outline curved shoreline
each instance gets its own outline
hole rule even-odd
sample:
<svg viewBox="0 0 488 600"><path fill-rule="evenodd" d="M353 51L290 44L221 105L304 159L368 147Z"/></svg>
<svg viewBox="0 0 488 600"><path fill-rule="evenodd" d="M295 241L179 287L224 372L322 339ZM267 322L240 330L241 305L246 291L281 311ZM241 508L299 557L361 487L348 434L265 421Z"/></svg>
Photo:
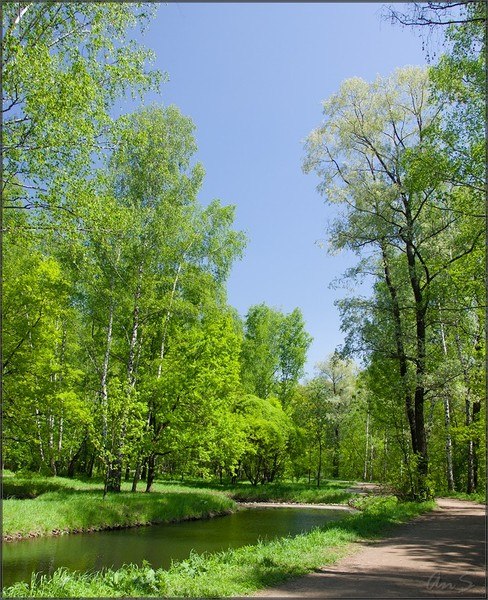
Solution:
<svg viewBox="0 0 488 600"><path fill-rule="evenodd" d="M233 510L224 510L226 511L213 512L196 516L189 516L180 518L156 520L145 522L139 522L128 524L119 524L104 526L104 525L81 528L74 528L54 529L48 532L35 532L4 534L2 536L2 543L30 540L45 537L49 537L82 533L92 533L100 531L106 531L175 523L187 521L208 519L232 514ZM323 504L280 502L236 502L237 507L254 508L309 508L327 510L340 510L351 513L357 511L353 507L342 504Z"/></svg>
<svg viewBox="0 0 488 600"><path fill-rule="evenodd" d="M206 513L199 516L192 515L175 518L147 521L149 522L139 522L128 524L117 524L105 526L102 525L83 528L74 528L54 529L47 532L35 532L6 534L2 535L2 543L31 540L43 537L51 537L83 533L93 533L101 531L107 531L167 524L172 524L187 521L203 520L232 514L235 510L228 509L226 510Z"/></svg>
<svg viewBox="0 0 488 600"><path fill-rule="evenodd" d="M343 510L347 512L354 512L357 510L348 505L342 504L316 504L312 503L274 502L236 502L240 506L244 506L252 508L307 508L331 510Z"/></svg>

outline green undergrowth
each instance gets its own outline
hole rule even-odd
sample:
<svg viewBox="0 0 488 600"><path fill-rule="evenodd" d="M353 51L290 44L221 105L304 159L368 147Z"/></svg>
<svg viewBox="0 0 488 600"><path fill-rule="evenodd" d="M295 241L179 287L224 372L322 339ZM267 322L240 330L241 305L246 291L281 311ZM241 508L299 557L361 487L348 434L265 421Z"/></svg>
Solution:
<svg viewBox="0 0 488 600"><path fill-rule="evenodd" d="M439 493L439 497L446 498L450 498L475 502L482 504L486 504L486 492L481 493L481 492L469 494L462 492L448 492L440 494Z"/></svg>
<svg viewBox="0 0 488 600"><path fill-rule="evenodd" d="M229 484L221 484L215 481L205 482L199 480L194 482L190 481L184 483L185 487L205 487L218 490L223 492L233 499L239 502L274 502L307 503L345 504L355 495L347 490L355 483L350 481L325 480L320 487L304 482L274 482L263 485L253 486L247 483Z"/></svg>
<svg viewBox="0 0 488 600"><path fill-rule="evenodd" d="M100 490L84 490L74 492L68 489L46 492L33 499L8 499L3 501L3 536L20 537L54 534L64 532L91 531L96 530L168 522L226 514L236 509L235 503L223 494L206 490L190 490L176 486L166 486L163 492L156 492L148 494L125 492L107 495L104 499Z"/></svg>
<svg viewBox="0 0 488 600"><path fill-rule="evenodd" d="M283 483L269 484L265 487L242 487L231 491L230 496L237 501L246 501L259 502L268 501L283 502L306 503L345 504L354 495L346 490L353 484L344 482L325 482L321 488L312 487L305 484L291 484Z"/></svg>
<svg viewBox="0 0 488 600"><path fill-rule="evenodd" d="M60 568L51 577L33 576L30 584L20 582L2 591L5 597L147 597L216 597L249 595L259 589L275 585L291 577L300 576L323 565L330 564L349 552L353 543L374 539L388 532L392 526L406 521L435 507L433 502L419 504L402 502L393 497L374 497L360 500L361 509L340 521L331 522L308 533L257 544L213 554L191 554L188 559L174 564L169 570L157 569L146 563L141 566L129 565L117 570L107 570L97 573L72 573Z"/></svg>

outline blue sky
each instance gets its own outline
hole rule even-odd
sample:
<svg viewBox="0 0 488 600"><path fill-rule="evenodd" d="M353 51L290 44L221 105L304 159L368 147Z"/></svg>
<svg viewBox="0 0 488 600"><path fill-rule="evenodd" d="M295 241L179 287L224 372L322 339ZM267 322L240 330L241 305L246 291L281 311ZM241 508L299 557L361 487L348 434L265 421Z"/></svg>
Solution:
<svg viewBox="0 0 488 600"><path fill-rule="evenodd" d="M196 124L197 159L203 163L207 174L200 198L205 203L215 198L236 206L236 228L244 230L250 239L244 258L234 266L228 285L228 300L243 316L251 305L262 302L287 312L298 306L302 310L309 333L314 337L306 368L309 375L313 374L313 365L324 358L343 342L338 313L333 302L347 293L340 289L330 290L328 285L356 260L350 255L330 256L316 241L325 240L325 227L332 214L316 191L317 177L302 173L303 140L321 121L321 102L335 92L344 79L356 76L371 80L378 74L387 75L397 67L427 63L417 32L392 25L381 19L382 3L325 3L227 4L163 3L141 41L156 53L155 67L168 73L169 79L158 96L148 96L147 100L177 105Z"/></svg>

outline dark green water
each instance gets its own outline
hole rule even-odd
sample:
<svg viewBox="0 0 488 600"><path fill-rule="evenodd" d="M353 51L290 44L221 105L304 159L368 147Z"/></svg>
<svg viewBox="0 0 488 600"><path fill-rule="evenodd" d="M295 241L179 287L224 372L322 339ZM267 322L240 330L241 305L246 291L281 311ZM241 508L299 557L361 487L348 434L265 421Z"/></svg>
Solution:
<svg viewBox="0 0 488 600"><path fill-rule="evenodd" d="M347 511L303 508L250 508L227 516L204 520L100 532L49 537L3 544L3 587L18 581L30 581L32 572L50 573L62 566L79 571L95 571L105 567L119 567L127 563L140 564L146 559L153 567L169 568L172 560L181 560L188 557L192 549L198 552L214 552L256 543L260 539L265 540L308 531L329 521L341 519L347 515Z"/></svg>

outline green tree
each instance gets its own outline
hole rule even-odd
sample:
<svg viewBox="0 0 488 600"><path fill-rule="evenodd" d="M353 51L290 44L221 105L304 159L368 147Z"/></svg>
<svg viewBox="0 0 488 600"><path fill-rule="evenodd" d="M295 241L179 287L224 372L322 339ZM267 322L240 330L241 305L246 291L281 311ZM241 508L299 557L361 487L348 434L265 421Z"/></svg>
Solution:
<svg viewBox="0 0 488 600"><path fill-rule="evenodd" d="M152 386L147 391L151 405L149 420L149 435L146 442L146 451L148 455L148 471L146 491L150 491L156 471L156 461L158 457L176 453L181 457L197 451L201 454L214 450L216 437L225 432L233 398L239 386L239 357L240 335L236 332L232 317L223 311L212 311L199 322L183 326L174 338L166 356L161 378L152 380Z"/></svg>
<svg viewBox="0 0 488 600"><path fill-rule="evenodd" d="M127 40L128 30L144 26L154 10L147 5L86 3L20 2L3 5L2 72L3 124L2 134L3 152L3 190L13 186L12 199L22 197L23 205L30 208L49 207L55 211L74 211L77 196L68 196L70 182L90 177L94 154L103 155L106 144L106 134L112 123L110 111L117 97L121 97L130 90L141 94L149 88L155 89L161 80L161 74L147 69L147 63L152 57L150 52Z"/></svg>
<svg viewBox="0 0 488 600"><path fill-rule="evenodd" d="M408 419L417 472L414 494L421 497L427 493L428 456L425 411L428 372L430 367L427 346L430 333L432 303L436 283L454 264L463 262L480 244L483 226L463 211L462 225L458 206L474 201L450 182L452 170L434 134L442 107L429 101L429 81L427 72L413 68L404 68L388 78L378 78L372 85L357 78L344 82L339 92L324 104L325 123L308 137L305 170L315 170L322 180L319 188L329 201L341 205L345 210L331 228L331 248L348 248L360 255L367 248L373 252L350 274L373 273L382 288L383 323L387 312L391 333L386 354L393 359L403 384L405 409ZM345 328L363 325L352 316L345 323ZM343 314L346 318L348 303L343 303ZM379 322L370 320L371 326L379 327Z"/></svg>
<svg viewBox="0 0 488 600"><path fill-rule="evenodd" d="M247 392L265 398L275 394L285 405L289 399L299 379L302 375L308 348L312 340L311 336L305 331L305 326L301 311L297 308L287 315L262 303L251 307L246 316L244 326L244 342L242 352L242 361L241 376L244 387Z"/></svg>
<svg viewBox="0 0 488 600"><path fill-rule="evenodd" d="M291 421L284 411L279 401L275 398L271 397L263 399L250 395L246 395L238 400L234 407L235 412L242 416L245 421L245 427L246 443L244 452L241 458L241 465L246 476L253 486L272 482L283 469L287 455L288 442L293 429Z"/></svg>

